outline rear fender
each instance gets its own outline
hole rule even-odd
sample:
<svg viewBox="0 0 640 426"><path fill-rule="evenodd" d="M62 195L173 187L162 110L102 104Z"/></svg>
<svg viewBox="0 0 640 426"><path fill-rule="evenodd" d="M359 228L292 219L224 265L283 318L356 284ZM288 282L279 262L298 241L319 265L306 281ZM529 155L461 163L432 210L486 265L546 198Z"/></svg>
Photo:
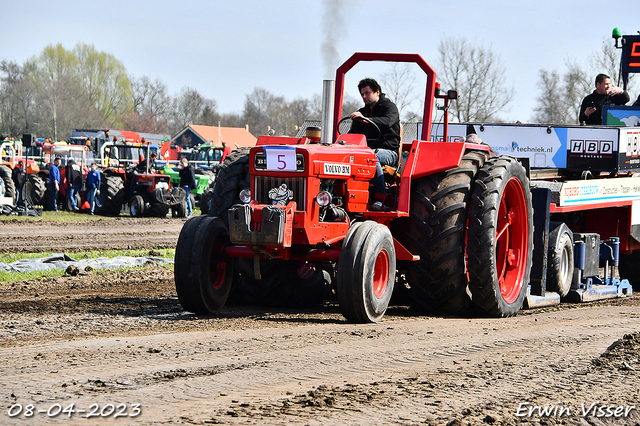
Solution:
<svg viewBox="0 0 640 426"><path fill-rule="evenodd" d="M402 172L400 189L398 211L408 212L410 204L411 182L415 179L449 170L459 166L464 155L467 150L480 150L490 152L490 147L482 145L456 142L436 142L414 141L405 165Z"/></svg>

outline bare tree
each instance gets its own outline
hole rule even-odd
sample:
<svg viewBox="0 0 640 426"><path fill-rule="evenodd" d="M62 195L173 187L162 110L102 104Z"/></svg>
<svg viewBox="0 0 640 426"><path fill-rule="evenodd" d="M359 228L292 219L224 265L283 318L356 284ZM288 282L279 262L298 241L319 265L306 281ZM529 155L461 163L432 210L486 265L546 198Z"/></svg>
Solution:
<svg viewBox="0 0 640 426"><path fill-rule="evenodd" d="M504 77L506 68L502 65L498 56L490 49L470 43L465 37L442 39L438 45L440 67L443 71L441 75L446 87L457 90L459 99L450 106L453 116L461 122L485 121L495 117L499 112L503 111L513 98L513 89L505 86Z"/></svg>
<svg viewBox="0 0 640 426"><path fill-rule="evenodd" d="M403 117L403 112L410 113L407 110L411 105L420 100L420 96L415 87L417 79L413 71L412 64L404 63L405 64L394 63L389 71L381 75L380 82L383 90L391 100L395 103L398 108L400 117Z"/></svg>
<svg viewBox="0 0 640 426"><path fill-rule="evenodd" d="M567 119L566 103L564 101L564 97L559 95L562 91L562 81L557 71L550 72L546 70L540 70L540 80L538 84L542 94L537 97L537 105L534 109L534 121L541 123L557 123L555 124L565 123Z"/></svg>
<svg viewBox="0 0 640 426"><path fill-rule="evenodd" d="M177 96L173 98L169 122L169 127L172 134L175 134L190 124L217 125L220 116L216 112L217 108L217 104L215 100L205 98L195 88L183 87Z"/></svg>
<svg viewBox="0 0 640 426"><path fill-rule="evenodd" d="M247 95L245 100L243 114L249 127L249 131L255 136L267 134L269 128L278 129L280 124L279 120L283 110L285 109L285 102L284 97L276 96L272 94L264 88L256 87L251 94Z"/></svg>

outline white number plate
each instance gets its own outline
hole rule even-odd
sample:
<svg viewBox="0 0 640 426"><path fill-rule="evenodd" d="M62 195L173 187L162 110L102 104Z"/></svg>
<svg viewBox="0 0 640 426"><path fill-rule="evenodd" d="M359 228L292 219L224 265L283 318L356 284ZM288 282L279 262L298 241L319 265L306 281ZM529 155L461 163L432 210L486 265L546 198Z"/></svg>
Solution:
<svg viewBox="0 0 640 426"><path fill-rule="evenodd" d="M265 153L267 170L274 171L296 171L297 168L296 163L296 152L295 147L264 147L264 151Z"/></svg>
<svg viewBox="0 0 640 426"><path fill-rule="evenodd" d="M351 165L345 164L338 164L324 163L324 174L340 175L345 176L351 176Z"/></svg>

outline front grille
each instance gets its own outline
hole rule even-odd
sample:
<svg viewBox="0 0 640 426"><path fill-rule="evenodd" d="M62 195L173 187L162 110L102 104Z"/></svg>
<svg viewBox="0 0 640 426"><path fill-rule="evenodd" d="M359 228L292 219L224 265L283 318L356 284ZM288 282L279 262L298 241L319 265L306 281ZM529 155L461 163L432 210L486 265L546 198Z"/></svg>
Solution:
<svg viewBox="0 0 640 426"><path fill-rule="evenodd" d="M255 199L261 204L274 204L273 200L269 197L269 192L273 189L279 189L282 184L286 185L286 189L292 191L293 195L293 199L285 201L288 203L290 201L296 201L298 210L305 210L306 201L306 179L301 177L281 177L255 176Z"/></svg>

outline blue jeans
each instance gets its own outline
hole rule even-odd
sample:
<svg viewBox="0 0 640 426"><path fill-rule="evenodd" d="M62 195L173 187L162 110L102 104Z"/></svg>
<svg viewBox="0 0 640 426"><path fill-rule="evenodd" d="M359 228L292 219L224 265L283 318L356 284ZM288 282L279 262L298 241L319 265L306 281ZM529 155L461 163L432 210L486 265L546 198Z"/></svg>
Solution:
<svg viewBox="0 0 640 426"><path fill-rule="evenodd" d="M89 202L90 206L90 210L93 214L94 211L95 205L95 199L98 188L97 187L92 185L87 191L87 201Z"/></svg>
<svg viewBox="0 0 640 426"><path fill-rule="evenodd" d="M376 171L373 180L374 190L376 194L386 195L386 191L382 167L382 165L395 166L398 161L398 152L396 151L385 149L376 149L375 152L377 160L376 167Z"/></svg>
<svg viewBox="0 0 640 426"><path fill-rule="evenodd" d="M191 201L190 193L191 189L190 190L189 186L182 186L181 188L185 190L186 192L186 199L187 215L191 215L193 210L193 207Z"/></svg>
<svg viewBox="0 0 640 426"><path fill-rule="evenodd" d="M50 185L49 199L48 201L49 207L49 211L58 211L57 206L58 190L55 189L55 185Z"/></svg>
<svg viewBox="0 0 640 426"><path fill-rule="evenodd" d="M70 186L68 195L70 199L71 203L72 209L74 212L77 208L78 209L76 197L80 188L79 186Z"/></svg>

